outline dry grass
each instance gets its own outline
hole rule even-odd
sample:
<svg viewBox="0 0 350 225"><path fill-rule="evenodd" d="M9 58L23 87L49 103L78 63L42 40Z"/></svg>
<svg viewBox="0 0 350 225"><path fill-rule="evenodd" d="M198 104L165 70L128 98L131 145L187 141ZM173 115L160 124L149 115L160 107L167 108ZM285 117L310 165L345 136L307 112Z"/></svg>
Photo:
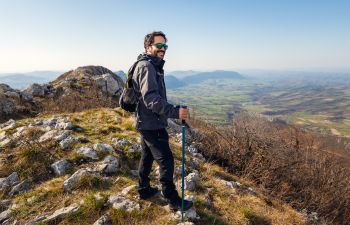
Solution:
<svg viewBox="0 0 350 225"><path fill-rule="evenodd" d="M93 177L85 177L78 188L69 193L63 192L63 182L69 175L57 178L47 177L39 182L34 182L32 189L27 193L18 195L14 201L18 207L14 212L15 217L21 225L39 215L50 215L56 210L74 203L81 203L81 209L69 215L60 222L60 224L92 224L102 215L109 213L114 224L162 224L175 225L179 222L170 218L169 213L163 207L164 203L158 200L152 201L145 201L136 199L136 190L129 192L128 197L140 203L141 211L129 213L121 210L112 209L105 206L107 196L116 194L126 187L137 184L137 177L130 176L130 169L136 169L139 155L129 157L125 154L120 154L122 164L120 171L115 175L109 177L111 182L104 182ZM223 225L236 224L304 224L302 217L291 208L274 200L267 201L263 194L253 196L244 192L229 190L218 182L218 178L229 180L239 180L242 184L249 185L258 190L249 179L241 179L213 163L203 163L199 168L202 180L195 193L185 192L189 194L194 194L198 200L195 204L195 208L202 219L195 224L219 224ZM131 122L130 114L124 113L118 108L113 110L103 108L65 114L71 116L74 125L84 128L82 132L73 132L73 135L86 135L90 141L89 145L100 142L109 143L113 137L127 137L134 140L138 135L135 131L127 129L125 125ZM69 158L73 164L72 172L80 168L93 166L94 162L86 162L82 165L74 162L80 159L70 150L65 151L54 149L57 144L49 148L42 148L39 153L49 150L47 154L53 154L53 158ZM175 155L176 165L180 165L181 146L171 139L171 147ZM210 206L206 202L209 194L212 198L214 205ZM159 184L157 177L152 176L152 185ZM93 197L98 193L106 198L99 200ZM104 133L100 130L105 127L109 131ZM14 157L14 165L20 158ZM82 144L78 143L74 148L79 148ZM47 114L43 117L52 117L52 114ZM40 134L32 132L31 136ZM47 165L43 163L43 171ZM180 179L177 174L176 179ZM208 188L212 191L207 192Z"/></svg>
<svg viewBox="0 0 350 225"><path fill-rule="evenodd" d="M236 118L230 127L217 127L198 121L193 122L194 126L201 131L197 138L202 153L215 162L228 168L232 173L250 180L264 188L266 192L275 197L289 203L294 207L300 210L305 208L311 211L316 211L330 223L337 224L343 224L350 219L350 173L348 165L344 158L336 154L332 154L332 148L340 147L328 139L321 138L293 127L281 127L273 124L262 118L242 114Z"/></svg>
<svg viewBox="0 0 350 225"><path fill-rule="evenodd" d="M58 88L55 93L55 96L42 100L43 112L55 113L68 112L79 112L88 109L104 107L108 107L112 108L118 106L118 99L107 94L101 91L97 85L93 83L86 87L80 86L75 86L65 90L62 88Z"/></svg>

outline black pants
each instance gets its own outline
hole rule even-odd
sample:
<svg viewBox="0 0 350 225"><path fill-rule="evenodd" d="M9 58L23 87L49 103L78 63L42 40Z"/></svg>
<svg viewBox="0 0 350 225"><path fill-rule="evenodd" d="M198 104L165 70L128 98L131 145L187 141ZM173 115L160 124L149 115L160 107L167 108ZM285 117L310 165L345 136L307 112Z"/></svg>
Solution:
<svg viewBox="0 0 350 225"><path fill-rule="evenodd" d="M169 145L169 137L167 132L165 128L158 130L140 130L141 136L141 142L142 150L141 159L139 165L139 191L146 189L150 186L150 181L149 176L151 171L152 165L155 159L159 165L160 171L160 182L162 185L162 192L165 198L172 199L179 197L173 181L174 167L174 158Z"/></svg>

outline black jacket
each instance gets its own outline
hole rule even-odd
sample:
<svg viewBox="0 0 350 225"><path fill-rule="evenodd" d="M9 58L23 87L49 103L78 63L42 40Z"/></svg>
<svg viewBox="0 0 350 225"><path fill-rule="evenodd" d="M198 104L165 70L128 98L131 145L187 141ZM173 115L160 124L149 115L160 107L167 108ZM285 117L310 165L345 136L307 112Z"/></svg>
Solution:
<svg viewBox="0 0 350 225"><path fill-rule="evenodd" d="M164 79L164 72L163 68L165 61L162 59L152 55L144 54L139 54L138 60L143 59L137 63L132 79L134 89L139 98L139 102L137 105L135 114L136 120L136 130L155 130L164 128L168 126L167 119L170 118L179 118L179 106L175 106L167 102L166 89Z"/></svg>

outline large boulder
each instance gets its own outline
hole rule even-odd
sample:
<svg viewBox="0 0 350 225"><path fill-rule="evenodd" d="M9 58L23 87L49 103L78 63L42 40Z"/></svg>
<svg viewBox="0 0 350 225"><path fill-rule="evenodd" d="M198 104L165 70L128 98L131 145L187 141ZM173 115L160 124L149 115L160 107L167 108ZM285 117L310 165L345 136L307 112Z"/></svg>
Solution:
<svg viewBox="0 0 350 225"><path fill-rule="evenodd" d="M39 84L35 83L29 86L29 87L25 89L25 91L35 97L45 97L45 96L50 94L53 93L53 86L49 84Z"/></svg>
<svg viewBox="0 0 350 225"><path fill-rule="evenodd" d="M123 83L118 81L118 80L113 77L115 75L108 73L94 78L97 86L103 91L113 96L120 95L123 88Z"/></svg>

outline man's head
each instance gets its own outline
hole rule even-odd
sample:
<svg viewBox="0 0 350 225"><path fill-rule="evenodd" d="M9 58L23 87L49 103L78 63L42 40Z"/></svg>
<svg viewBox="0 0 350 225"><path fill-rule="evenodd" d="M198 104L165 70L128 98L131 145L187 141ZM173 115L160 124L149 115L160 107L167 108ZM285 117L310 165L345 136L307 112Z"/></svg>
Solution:
<svg viewBox="0 0 350 225"><path fill-rule="evenodd" d="M167 39L164 33L160 31L155 31L151 33L146 35L144 41L144 47L147 54L150 54L158 57L162 59L164 58L166 49L167 49L167 44L166 46Z"/></svg>

